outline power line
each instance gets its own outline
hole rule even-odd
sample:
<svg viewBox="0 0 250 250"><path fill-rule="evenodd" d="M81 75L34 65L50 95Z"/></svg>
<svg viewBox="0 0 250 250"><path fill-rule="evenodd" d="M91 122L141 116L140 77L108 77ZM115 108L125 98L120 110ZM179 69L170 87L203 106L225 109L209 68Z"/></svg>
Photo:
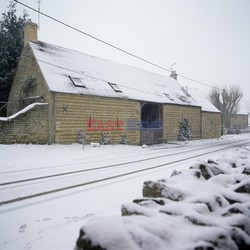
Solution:
<svg viewBox="0 0 250 250"><path fill-rule="evenodd" d="M0 111L6 107L7 107L8 103L4 104L4 105L0 107Z"/></svg>
<svg viewBox="0 0 250 250"><path fill-rule="evenodd" d="M171 73L171 70L170 70L159 65L141 57L134 54L118 47L112 44L94 36L85 32L62 21L51 16L33 8L17 0L13 0L17 3L21 5L50 19L69 28L82 34L91 38L108 46L119 51L124 53L137 59L144 62L161 69ZM177 75L187 80L192 81L196 83L207 87L214 88L216 88L212 86L193 79L189 77L182 75L183 74L179 74Z"/></svg>
<svg viewBox="0 0 250 250"><path fill-rule="evenodd" d="M192 79L181 74L176 74L179 76L187 80L192 81L198 84L208 87L223 90L219 88L218 87L214 87L210 85L206 84L196 80Z"/></svg>
<svg viewBox="0 0 250 250"><path fill-rule="evenodd" d="M65 26L78 32L91 38L108 46L120 51L133 57L140 60L152 65L166 71L171 72L170 70L163 67L147 60L134 54L129 52L114 45L101 39L94 36L83 31L68 24L55 18L40 11L39 12L39 14L44 16L52 20ZM39 11L35 9L23 3L18 1L19 0L13 0L23 6L32 10L33 11L38 12Z"/></svg>

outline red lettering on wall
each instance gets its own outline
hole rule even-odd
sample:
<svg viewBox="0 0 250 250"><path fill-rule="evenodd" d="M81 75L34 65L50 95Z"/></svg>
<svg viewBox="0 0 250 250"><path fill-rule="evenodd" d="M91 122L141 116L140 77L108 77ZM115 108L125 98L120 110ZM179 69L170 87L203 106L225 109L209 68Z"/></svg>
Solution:
<svg viewBox="0 0 250 250"><path fill-rule="evenodd" d="M114 122L115 121L110 120L108 122L107 120L106 127L106 131L114 131L114 124L113 126Z"/></svg>
<svg viewBox="0 0 250 250"><path fill-rule="evenodd" d="M97 126L93 126L96 124L96 120L94 119L87 119L87 126L86 131L98 131L96 127Z"/></svg>

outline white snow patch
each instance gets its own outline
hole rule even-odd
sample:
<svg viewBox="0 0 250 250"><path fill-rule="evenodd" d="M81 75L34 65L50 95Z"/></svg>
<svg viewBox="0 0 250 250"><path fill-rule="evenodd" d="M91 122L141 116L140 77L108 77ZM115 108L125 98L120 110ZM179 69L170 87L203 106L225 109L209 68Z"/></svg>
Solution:
<svg viewBox="0 0 250 250"><path fill-rule="evenodd" d="M20 115L25 113L32 109L36 106L39 106L48 105L48 103L33 103L29 105L23 109L16 113L8 117L0 117L0 121L10 121L14 119Z"/></svg>
<svg viewBox="0 0 250 250"><path fill-rule="evenodd" d="M184 182L179 184L181 189L188 180L188 174L194 179L193 174L183 171L197 160L193 159L187 162L169 166L143 174L95 185L71 191L21 202L16 205L0 206L0 249L8 250L17 249L29 249L33 250L56 249L64 250L73 248L80 229L94 215L119 216L121 204L127 206L136 196L140 198L144 179L160 179L171 175L174 168L182 173ZM0 145L0 161L1 183L10 180L15 174L15 179L23 179L31 177L50 175L56 173L91 168L128 161L132 161L163 154L169 154L169 161L179 160L185 150L199 150L203 153L210 149L201 149L205 145L216 147L225 142L233 143L248 140L250 135L230 135L214 140L208 140L190 141L185 144L179 143L154 145L142 150L141 146L121 145L106 145L94 149L87 145L83 151L81 144L63 145ZM171 216L167 217L164 213L157 220L155 228L151 230L142 228L139 232L145 231L153 237L160 236L172 237L172 232L176 232L179 238L173 237L168 243L169 249L174 250L179 246L187 246L192 249L201 244L209 244L204 242L220 232L226 234L227 232L214 226L208 229L201 226L194 227L190 231L190 222L177 215L178 226ZM180 212L184 210L190 214L191 208L198 213L208 213L208 207L202 203L196 203L192 205L190 201L186 199L182 206L173 201L167 201L163 207L148 201L144 201L144 207L132 203L131 210L140 207L140 212L148 213L148 220L144 221L138 219L141 225L149 226L153 224L153 215L160 210L167 212ZM195 192L195 201L210 202L215 210L219 208L215 198L216 187L227 187L239 180L244 180L240 172L234 172L233 177L227 178L219 175L210 180L210 186L204 186L200 195ZM236 157L236 165L250 166L249 156L250 147L243 147L242 149L230 150L228 154L218 152L199 159L218 159L218 163L226 169L231 164L222 160ZM219 218L218 214L223 214L237 205L224 206L227 202L223 200L223 205L211 218L211 222ZM6 190L9 197L14 193L20 195L21 184L10 187L1 186L1 191ZM237 206L248 217L250 212L245 206L250 207L249 201ZM128 170L125 166L121 168L115 167L110 171L111 175L122 173L123 169ZM167 223L161 218L169 218L167 227L171 232L159 231ZM93 174L97 178L102 178L106 171L101 170ZM139 162L135 165L141 165L149 168L153 162ZM50 189L50 184L42 180L40 185ZM27 191L35 191L31 183L27 185ZM63 177L63 185L68 186L69 179ZM153 164L162 164L161 159L155 159ZM174 186L174 178L180 183L181 179L174 177L170 184ZM96 223L100 227L106 230L105 225ZM79 179L83 183L84 176L79 175ZM210 191L208 187L213 185L214 189ZM86 174L86 178L88 182L90 175ZM133 223L131 218L127 223ZM232 196L232 189L228 194ZM118 223L122 218L118 217ZM198 241L196 235L200 235ZM193 185L191 180L189 186ZM219 222L224 224L230 222ZM196 243L193 246L193 239ZM109 220L110 216L105 218ZM190 156L190 152L186 156ZM109 228L109 232L113 229Z"/></svg>
<svg viewBox="0 0 250 250"><path fill-rule="evenodd" d="M250 155L246 156L250 149L249 145L243 149L237 150L230 154L229 159L225 156L215 161L209 160L210 162L200 161L192 165L193 169L177 172L169 178L161 179L156 182L145 182L143 186L154 190L151 194L160 190L161 196L157 198L144 197L131 203L126 203L122 206L122 210L125 216L121 217L112 216L108 217L94 217L86 224L81 228L85 235L81 239L87 239L91 241L93 245L98 245L105 249L112 250L125 250L129 249L134 250L161 250L165 249L180 250L194 249L193 246L199 247L208 245L212 246L214 241L218 249L238 249L232 233L234 229L239 238L239 234L246 244L250 244L250 219L249 215L250 185L250 180L248 175L242 173L245 167L245 163L243 163L239 154L244 155L244 160L250 162ZM197 175L199 170L202 175L206 175L199 166L205 166L211 178L207 178ZM247 193L242 193L235 190L243 185L247 185ZM231 212L238 207L243 213ZM236 206L230 205L232 201L236 202ZM165 203L160 205L159 200Z"/></svg>

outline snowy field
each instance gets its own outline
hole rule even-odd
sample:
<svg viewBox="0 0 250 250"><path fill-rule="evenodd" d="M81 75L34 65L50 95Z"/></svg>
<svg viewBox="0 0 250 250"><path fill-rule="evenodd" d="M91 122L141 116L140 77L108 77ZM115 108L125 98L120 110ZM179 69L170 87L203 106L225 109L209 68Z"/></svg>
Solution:
<svg viewBox="0 0 250 250"><path fill-rule="evenodd" d="M236 149L250 144L250 134L241 135L227 136L217 140L209 140L193 141L186 143L177 143L156 145L146 148L138 146L111 145L94 148L87 146L83 149L79 144L67 145L0 145L0 242L0 249L39 249L58 249L62 250L73 249L81 227L96 215L121 215L121 205L142 196L142 188L144 180L155 180L170 176L173 170L185 170L199 160L218 159L224 155L237 155Z"/></svg>

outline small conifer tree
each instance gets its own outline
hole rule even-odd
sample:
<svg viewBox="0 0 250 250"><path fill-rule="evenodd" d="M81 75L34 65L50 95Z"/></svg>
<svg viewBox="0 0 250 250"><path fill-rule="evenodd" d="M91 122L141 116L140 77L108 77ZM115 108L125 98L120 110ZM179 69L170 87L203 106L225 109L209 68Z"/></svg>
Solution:
<svg viewBox="0 0 250 250"><path fill-rule="evenodd" d="M192 140L192 133L190 124L187 118L182 118L181 122L180 123L179 130L179 134L178 138L181 142L182 141Z"/></svg>

